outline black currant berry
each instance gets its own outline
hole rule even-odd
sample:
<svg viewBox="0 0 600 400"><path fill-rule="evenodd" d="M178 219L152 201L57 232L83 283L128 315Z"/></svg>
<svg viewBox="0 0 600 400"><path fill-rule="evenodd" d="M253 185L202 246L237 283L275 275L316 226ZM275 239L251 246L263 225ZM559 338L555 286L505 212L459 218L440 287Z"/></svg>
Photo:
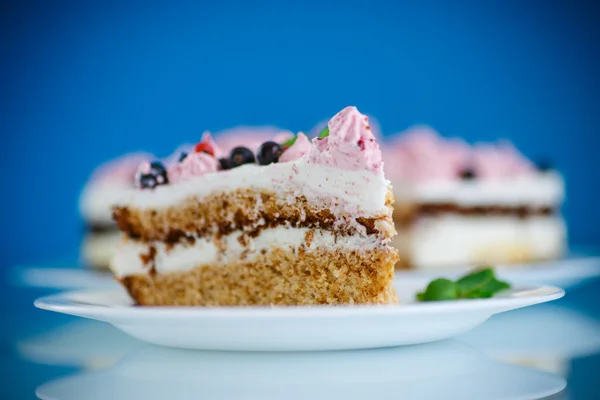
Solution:
<svg viewBox="0 0 600 400"><path fill-rule="evenodd" d="M166 173L167 175L166 169L162 163L158 161L155 161L150 164L150 174L151 174L157 177L162 176L166 179Z"/></svg>
<svg viewBox="0 0 600 400"><path fill-rule="evenodd" d="M230 164L230 160L227 158L221 158L218 160L220 165L221 170L227 170L231 168Z"/></svg>
<svg viewBox="0 0 600 400"><path fill-rule="evenodd" d="M153 188L159 185L163 185L169 183L168 179L167 172L164 166L161 162L155 161L150 164L149 172L140 175L139 179L139 183L141 188Z"/></svg>
<svg viewBox="0 0 600 400"><path fill-rule="evenodd" d="M279 158L283 152L283 149L281 145L272 141L267 141L261 145L258 151L256 156L257 160L260 165L266 165L278 162Z"/></svg>
<svg viewBox="0 0 600 400"><path fill-rule="evenodd" d="M236 147L231 151L229 159L230 163L230 167L233 168L240 166L244 164L255 163L256 161L255 157L252 151L245 147Z"/></svg>
<svg viewBox="0 0 600 400"><path fill-rule="evenodd" d="M143 189L151 189L157 186L158 184L155 176L151 174L142 174L139 179L140 179L140 187Z"/></svg>
<svg viewBox="0 0 600 400"><path fill-rule="evenodd" d="M470 168L465 168L467 169L462 170L459 175L462 180L473 180L476 178L476 174L474 170Z"/></svg>

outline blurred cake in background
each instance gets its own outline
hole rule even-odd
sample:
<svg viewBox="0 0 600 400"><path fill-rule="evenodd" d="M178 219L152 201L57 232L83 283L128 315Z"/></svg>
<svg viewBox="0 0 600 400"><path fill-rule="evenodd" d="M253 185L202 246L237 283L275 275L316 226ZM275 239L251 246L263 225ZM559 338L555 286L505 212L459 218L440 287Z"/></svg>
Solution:
<svg viewBox="0 0 600 400"><path fill-rule="evenodd" d="M564 253L566 245L566 227L560 211L564 195L564 183L561 174L547 166L534 164L523 156L508 142L469 145L458 139L442 138L428 126L418 126L389 139L384 149L386 176L391 180L396 198L394 216L398 236L395 243L400 252L401 261L398 266L405 268L433 268L482 264L497 264L527 262L557 258Z"/></svg>
<svg viewBox="0 0 600 400"><path fill-rule="evenodd" d="M135 189L134 182L134 175L139 164L152 158L150 154L140 153L132 153L101 165L95 170L83 189L79 200L79 209L86 226L86 232L81 247L80 258L84 265L95 268L107 268L116 246L120 242L121 235L112 218L112 207L119 202Z"/></svg>

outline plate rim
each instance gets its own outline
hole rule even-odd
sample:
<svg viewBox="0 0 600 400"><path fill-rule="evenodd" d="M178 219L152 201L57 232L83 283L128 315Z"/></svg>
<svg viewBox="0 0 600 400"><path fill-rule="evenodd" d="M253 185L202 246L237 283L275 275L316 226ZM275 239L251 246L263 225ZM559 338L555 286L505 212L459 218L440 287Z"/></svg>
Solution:
<svg viewBox="0 0 600 400"><path fill-rule="evenodd" d="M130 305L108 306L97 304L76 302L73 297L84 294L109 295L110 293L122 295L123 289L112 289L104 288L67 291L38 298L34 302L34 306L40 309L102 320L111 320L130 317L138 319L169 318L177 319L183 316L190 318L236 319L309 318L337 318L357 316L365 317L438 314L442 312L487 312L492 315L502 312L560 299L565 295L564 289L555 286L543 285L533 285L524 287L517 286L516 290L535 293L531 295L492 298L488 299L473 299L438 302L413 303L394 305L279 306L247 306L242 307L230 306L221 307L155 306L141 306Z"/></svg>

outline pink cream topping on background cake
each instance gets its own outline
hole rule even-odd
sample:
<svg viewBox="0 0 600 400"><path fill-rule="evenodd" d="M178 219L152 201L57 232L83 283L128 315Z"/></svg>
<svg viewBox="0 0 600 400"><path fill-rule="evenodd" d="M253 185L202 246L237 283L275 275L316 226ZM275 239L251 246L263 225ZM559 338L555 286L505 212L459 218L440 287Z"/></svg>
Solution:
<svg viewBox="0 0 600 400"><path fill-rule="evenodd" d="M295 141L294 144L284 151L279 160L279 162L289 162L297 160L301 158L310 152L312 148L311 142L307 136L303 133L299 132Z"/></svg>
<svg viewBox="0 0 600 400"><path fill-rule="evenodd" d="M472 165L474 170L479 178L498 179L535 173L535 166L527 159L509 142L503 141L494 145L488 144L476 144L473 148L471 158Z"/></svg>
<svg viewBox="0 0 600 400"><path fill-rule="evenodd" d="M345 170L363 170L381 174L383 167L383 163L380 150L368 122L368 117L359 112L356 107L350 106L345 108L333 117L328 124L329 135L325 137L313 139L313 148L307 156L307 163L319 164L334 168Z"/></svg>
<svg viewBox="0 0 600 400"><path fill-rule="evenodd" d="M386 146L386 173L391 179L415 182L436 181L448 181L464 179L466 173L482 179L498 179L514 177L525 175L535 171L534 165L507 142L501 142L490 144L478 144L470 146L465 142L456 138L443 138L434 130L427 126L416 126L406 131L403 135Z"/></svg>
<svg viewBox="0 0 600 400"><path fill-rule="evenodd" d="M386 159L386 175L393 180L422 181L427 180L449 180L458 178L460 174L469 164L469 148L466 143L458 139L442 139L432 128L425 126L415 126L407 131L399 138L385 147Z"/></svg>

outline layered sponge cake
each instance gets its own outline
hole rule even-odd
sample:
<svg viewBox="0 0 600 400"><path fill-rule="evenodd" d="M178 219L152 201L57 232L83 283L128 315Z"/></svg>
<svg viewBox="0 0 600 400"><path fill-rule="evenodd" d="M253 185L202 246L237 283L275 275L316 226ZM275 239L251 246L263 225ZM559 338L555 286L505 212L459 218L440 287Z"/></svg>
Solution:
<svg viewBox="0 0 600 400"><path fill-rule="evenodd" d="M365 116L354 107L347 107L332 118L319 136L311 140L304 134L264 142L255 152L245 147L236 147L225 155L207 134L192 152L182 154L179 161L166 166L158 162L141 164L136 177L138 190L114 208L114 218L124 235L111 265L113 271L138 305L222 306L228 305L393 304L397 299L392 285L394 266L398 259L397 252L390 244L395 232L392 216L393 194L389 182L384 177L381 153Z"/></svg>
<svg viewBox="0 0 600 400"><path fill-rule="evenodd" d="M560 210L564 196L564 184L561 174L546 165L536 165L523 156L508 142L469 145L458 139L443 138L429 127L419 126L391 139L385 146L386 174L392 181L397 200L394 216L398 233L395 245L400 251L401 267L423 268L428 269L471 265L517 263L557 258L562 255L566 247L566 227Z"/></svg>

